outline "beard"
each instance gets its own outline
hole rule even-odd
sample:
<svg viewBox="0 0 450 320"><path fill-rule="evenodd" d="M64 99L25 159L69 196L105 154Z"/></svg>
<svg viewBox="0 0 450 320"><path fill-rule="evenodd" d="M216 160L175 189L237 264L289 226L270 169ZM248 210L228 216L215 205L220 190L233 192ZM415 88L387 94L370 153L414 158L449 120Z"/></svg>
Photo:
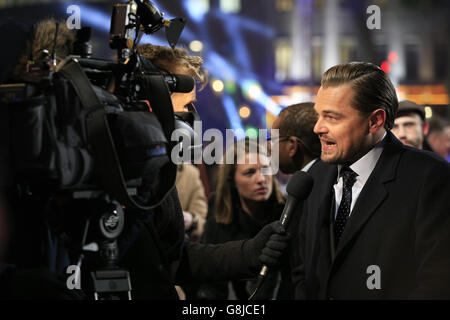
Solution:
<svg viewBox="0 0 450 320"><path fill-rule="evenodd" d="M413 147L418 149L422 149L422 140L418 139L412 140L402 140L402 143L405 145Z"/></svg>
<svg viewBox="0 0 450 320"><path fill-rule="evenodd" d="M368 152L370 151L373 146L368 146L362 138L359 142L355 144L349 149L344 152L343 151L339 152L339 150L333 154L326 154L325 155L323 151L321 155L321 160L326 163L336 165L350 165L358 160L362 157Z"/></svg>

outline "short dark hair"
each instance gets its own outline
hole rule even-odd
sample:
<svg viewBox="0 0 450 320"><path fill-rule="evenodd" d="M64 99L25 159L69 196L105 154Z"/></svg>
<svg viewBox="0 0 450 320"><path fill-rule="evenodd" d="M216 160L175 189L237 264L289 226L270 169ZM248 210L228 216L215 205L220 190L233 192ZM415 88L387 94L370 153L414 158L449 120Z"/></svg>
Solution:
<svg viewBox="0 0 450 320"><path fill-rule="evenodd" d="M384 127L389 130L393 127L398 108L398 101L395 89L385 72L375 65L371 63L361 62L350 62L352 63L340 64L332 67L326 71L323 75L321 83L321 87L338 86L350 82L354 93L353 100L353 107L367 115L377 109L383 109L386 114L386 119Z"/></svg>
<svg viewBox="0 0 450 320"><path fill-rule="evenodd" d="M314 158L320 156L321 150L321 144L318 137L313 130L318 118L317 112L313 109L315 103L308 102L291 105L283 109L279 114L280 120L279 136L294 136L300 139L306 146L305 152Z"/></svg>

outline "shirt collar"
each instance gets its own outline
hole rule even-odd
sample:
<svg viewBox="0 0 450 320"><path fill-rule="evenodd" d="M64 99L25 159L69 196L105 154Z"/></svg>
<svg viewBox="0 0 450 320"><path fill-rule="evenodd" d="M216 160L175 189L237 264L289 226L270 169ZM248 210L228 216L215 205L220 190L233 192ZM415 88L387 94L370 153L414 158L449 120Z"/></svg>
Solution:
<svg viewBox="0 0 450 320"><path fill-rule="evenodd" d="M379 142L367 153L362 157L351 165L350 164L350 168L358 175L357 179L364 185L367 180L375 167L378 160L383 150L385 142L386 135L386 131L383 136ZM339 176L342 165L338 165L338 180Z"/></svg>
<svg viewBox="0 0 450 320"><path fill-rule="evenodd" d="M307 172L311 167L317 160L317 158L316 158L312 160L301 169L301 171Z"/></svg>

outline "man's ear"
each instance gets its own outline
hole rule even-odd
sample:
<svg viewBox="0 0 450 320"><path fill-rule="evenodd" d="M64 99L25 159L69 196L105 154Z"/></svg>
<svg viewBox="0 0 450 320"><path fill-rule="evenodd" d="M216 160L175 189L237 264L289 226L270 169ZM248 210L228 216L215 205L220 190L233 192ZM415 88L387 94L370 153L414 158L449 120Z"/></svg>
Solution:
<svg viewBox="0 0 450 320"><path fill-rule="evenodd" d="M422 124L422 129L423 135L424 137L428 135L429 129L429 123L425 121Z"/></svg>
<svg viewBox="0 0 450 320"><path fill-rule="evenodd" d="M292 158L296 155L299 149L299 146L295 138L291 137L289 139L289 143L287 144L289 157Z"/></svg>
<svg viewBox="0 0 450 320"><path fill-rule="evenodd" d="M377 109L371 113L369 120L369 131L370 133L374 133L383 128L386 120L386 112L382 109Z"/></svg>

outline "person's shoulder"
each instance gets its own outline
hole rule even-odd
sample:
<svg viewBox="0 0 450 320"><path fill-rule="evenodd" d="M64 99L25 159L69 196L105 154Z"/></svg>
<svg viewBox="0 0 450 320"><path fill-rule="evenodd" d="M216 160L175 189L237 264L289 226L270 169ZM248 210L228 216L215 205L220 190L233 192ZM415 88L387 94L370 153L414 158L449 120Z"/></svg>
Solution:
<svg viewBox="0 0 450 320"><path fill-rule="evenodd" d="M418 149L410 146L405 145L398 140L392 133L388 133L388 134L382 155L391 159L400 158L400 165L403 165L407 167L430 166L436 166L444 168L449 168L447 161L435 153L431 151Z"/></svg>
<svg viewBox="0 0 450 320"><path fill-rule="evenodd" d="M408 162L426 166L435 166L440 167L444 169L450 169L449 163L444 159L435 153L431 151L418 149L408 146L403 146L404 151L402 157L402 162Z"/></svg>
<svg viewBox="0 0 450 320"><path fill-rule="evenodd" d="M200 171L198 167L194 165L190 164L183 163L178 166L177 175L177 185L181 188L190 190L197 187L200 181L201 181L200 176Z"/></svg>
<svg viewBox="0 0 450 320"><path fill-rule="evenodd" d="M283 198L284 202L282 202L274 201L273 207L272 210L274 214L274 216L280 216L285 206L285 202L286 200L284 196Z"/></svg>
<svg viewBox="0 0 450 320"><path fill-rule="evenodd" d="M425 181L434 181L434 183L446 183L450 182L450 164L437 155L430 151L422 150L407 146L403 146L401 154L398 162L390 162L396 165L397 177L408 177L415 180L418 184L425 183Z"/></svg>
<svg viewBox="0 0 450 320"><path fill-rule="evenodd" d="M192 164L186 163L184 163L180 166L182 166L182 171L186 171L184 172L194 174L199 174L199 170L200 171L198 167Z"/></svg>
<svg viewBox="0 0 450 320"><path fill-rule="evenodd" d="M317 159L313 165L311 166L307 172L309 174L313 176L319 176L326 173L330 172L330 170L335 170L336 166L328 163L323 162L321 159Z"/></svg>

